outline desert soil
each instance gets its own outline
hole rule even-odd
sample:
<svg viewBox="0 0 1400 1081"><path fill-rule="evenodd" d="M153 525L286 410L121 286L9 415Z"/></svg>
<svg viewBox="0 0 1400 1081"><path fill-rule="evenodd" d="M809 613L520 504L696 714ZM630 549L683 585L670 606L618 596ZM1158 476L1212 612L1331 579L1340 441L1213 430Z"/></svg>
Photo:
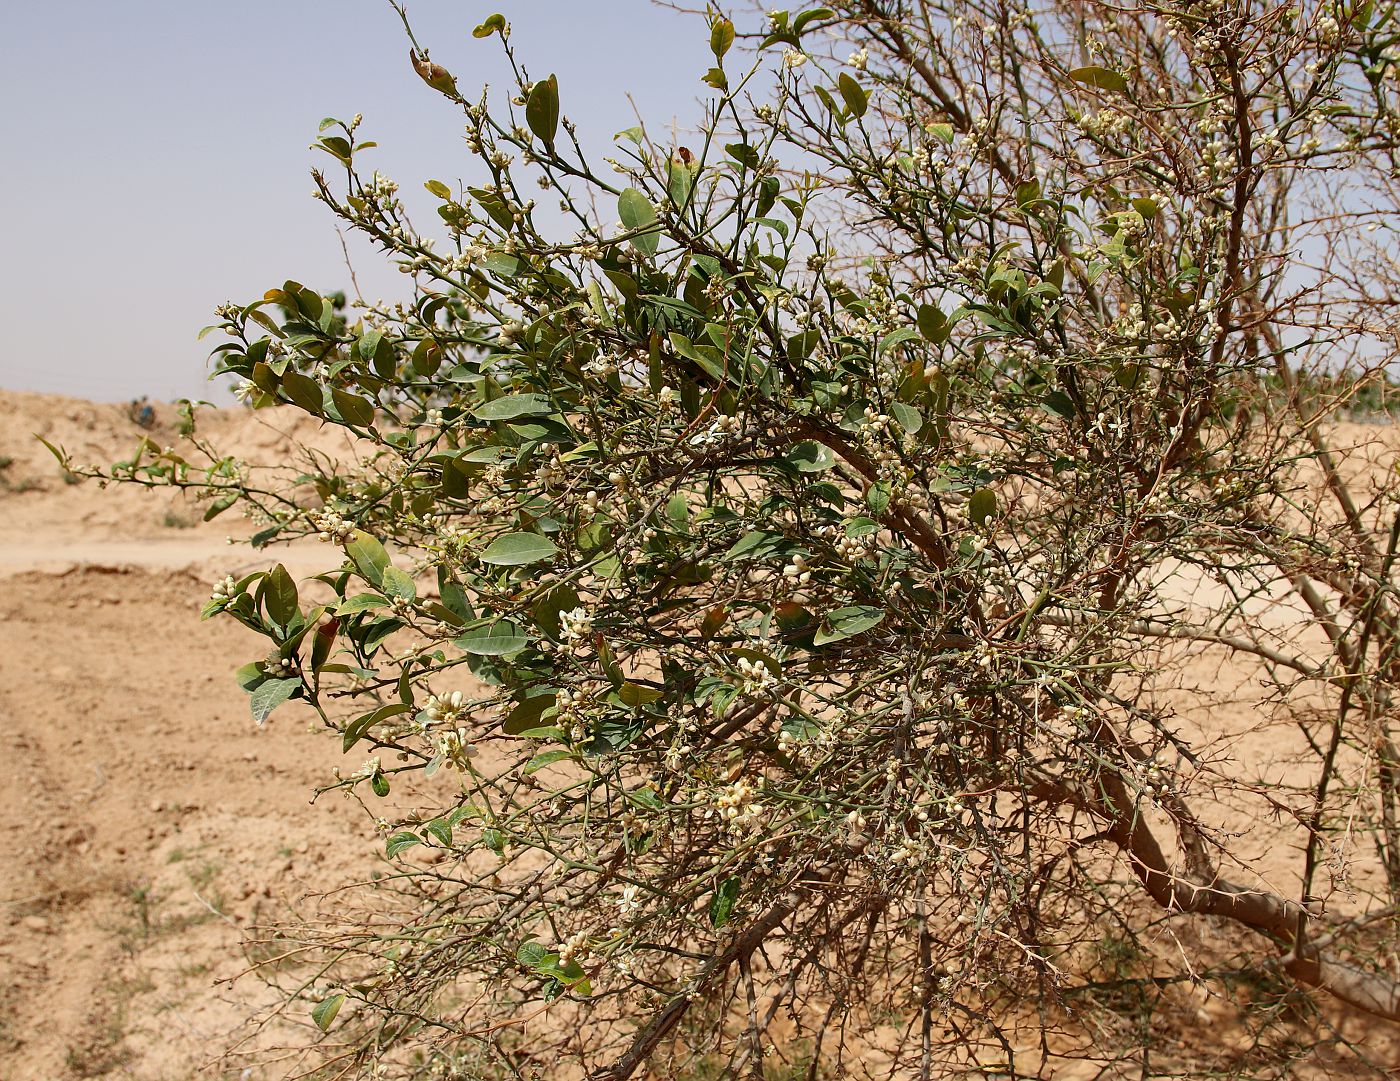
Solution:
<svg viewBox="0 0 1400 1081"><path fill-rule="evenodd" d="M301 900L370 866L376 843L359 809L332 798L309 802L316 783L324 783L336 752L324 736L308 732L308 714L290 706L258 729L232 676L234 665L261 655L258 639L231 621L197 619L212 580L268 561L245 547L229 548L225 536L249 531L231 516L203 525L197 510L177 496L68 484L33 432L66 446L79 461L108 463L127 456L143 434L123 407L0 391L0 686L0 751L8 768L0 819L7 870L0 888L0 1077L8 1081L52 1081L102 1077L176 1081L197 1077L279 1077L278 1072L215 1061L221 1050L248 1036L263 1044L294 1038L303 1016L251 1035L243 1023L275 999L255 978L223 983L248 967L242 943L249 929L274 921ZM282 453L289 434L245 413L217 431L250 456ZM158 405L153 440L174 443L175 410Z"/></svg>

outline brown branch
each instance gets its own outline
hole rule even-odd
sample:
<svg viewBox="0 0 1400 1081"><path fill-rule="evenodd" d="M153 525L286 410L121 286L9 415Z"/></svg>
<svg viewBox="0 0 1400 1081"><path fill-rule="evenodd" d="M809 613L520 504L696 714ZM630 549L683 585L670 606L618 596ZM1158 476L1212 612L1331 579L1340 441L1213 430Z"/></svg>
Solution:
<svg viewBox="0 0 1400 1081"><path fill-rule="evenodd" d="M1224 878L1209 860L1194 877L1174 872L1161 844L1135 806L1125 783L1117 775L1100 774L1098 795L1069 788L1057 779L1043 779L1031 788L1033 795L1082 807L1108 821L1108 828L1099 836L1112 841L1126 856L1132 870L1154 902L1170 912L1225 918L1266 935L1285 952L1280 969L1300 983L1326 991L1351 1006L1385 1020L1400 1022L1400 981L1333 960L1316 944L1297 943L1299 917L1312 918L1302 906L1272 891L1247 887ZM1179 808L1172 818L1188 848L1195 849L1195 862L1200 863L1201 851L1188 836L1196 827L1180 817Z"/></svg>
<svg viewBox="0 0 1400 1081"><path fill-rule="evenodd" d="M774 930L796 910L798 900L783 900L772 906L755 923L707 961L700 974L689 987L668 1000L635 1035L629 1049L610 1065L589 1075L589 1081L625 1081L647 1062L653 1052L682 1019L693 1001L733 964L749 957ZM799 883L799 889L809 889L833 883L845 874L842 864L833 864L814 872Z"/></svg>

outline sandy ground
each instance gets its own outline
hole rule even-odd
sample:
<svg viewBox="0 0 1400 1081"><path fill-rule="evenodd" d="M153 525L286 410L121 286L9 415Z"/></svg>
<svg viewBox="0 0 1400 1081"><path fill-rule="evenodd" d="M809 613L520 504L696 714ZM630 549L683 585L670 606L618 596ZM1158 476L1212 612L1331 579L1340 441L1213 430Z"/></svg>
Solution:
<svg viewBox="0 0 1400 1081"><path fill-rule="evenodd" d="M331 750L325 737L308 733L309 714L289 706L258 729L232 676L233 665L262 651L253 635L229 621L198 622L198 611L214 578L266 559L226 543L225 534L247 532L242 521L195 524L199 516L176 496L68 485L32 431L64 444L81 460L110 461L127 453L142 434L119 407L0 391L0 554L0 752L8 766L0 819L7 870L0 892L0 1078L11 1081L106 1077L172 1081L196 1077L278 1077L225 1064L200 1073L243 1032L242 1022L274 999L254 978L222 985L248 965L240 944L248 928L274 920L302 897L342 880L377 847L360 811L333 798L310 804L314 784L324 781ZM251 451L276 453L282 434L247 416L238 442ZM162 406L156 440L171 437L172 410ZM258 1036L264 1043L295 1034L275 1028Z"/></svg>
<svg viewBox="0 0 1400 1081"><path fill-rule="evenodd" d="M78 461L109 463L127 456L145 434L161 445L179 443L175 409L158 405L156 428L143 434L122 406L0 391L0 741L8 768L0 821L8 875L0 883L0 1081L63 1081L80 1078L180 1081L197 1076L255 1081L286 1076L276 1065L250 1068L218 1056L240 1038L262 1047L305 1041L308 1018L299 1013L250 1034L245 1022L278 999L254 977L227 983L249 966L244 944L251 929L271 925L314 896L371 870L381 849L359 808L335 798L309 800L340 755L331 740L309 729L310 713L291 703L261 729L253 725L231 670L264 651L258 639L229 620L198 621L211 581L269 563L268 556L225 541L251 532L251 525L230 515L202 524L199 509L177 495L69 484L33 433L65 446ZM1193 662L1191 682L1211 689L1215 707L1198 721L1242 732L1233 754L1261 772L1287 766L1275 731L1256 731L1261 695L1247 677L1203 656ZM211 416L205 430L213 444L254 461L287 461L294 442L330 438L305 417L233 411ZM1290 887L1291 857L1262 821L1240 840L1251 855L1281 852L1287 859L1255 865L1274 886ZM1176 1038L1222 1047L1239 1037L1218 1003L1202 1002L1199 1031ZM315 544L276 552L296 575L320 569L327 553ZM1341 1017L1354 1037L1366 1019ZM1343 1076L1324 1064L1307 1076Z"/></svg>

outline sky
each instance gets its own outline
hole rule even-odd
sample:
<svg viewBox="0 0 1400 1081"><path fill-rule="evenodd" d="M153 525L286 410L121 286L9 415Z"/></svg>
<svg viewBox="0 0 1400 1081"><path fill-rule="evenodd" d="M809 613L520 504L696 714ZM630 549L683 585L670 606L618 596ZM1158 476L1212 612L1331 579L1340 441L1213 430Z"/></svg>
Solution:
<svg viewBox="0 0 1400 1081"><path fill-rule="evenodd" d="M456 107L423 84L411 69L402 25L386 0L0 0L0 205L6 209L0 281L0 388L53 392L104 401L190 397L228 401L226 390L208 382L210 341L195 340L222 301L249 302L289 277L326 293L350 286L335 217L311 196L310 168L333 160L309 147L322 117L364 115L360 136L381 144L364 163L397 180L417 221L427 223L433 202L421 186L430 177L450 183L476 174L461 139L464 124ZM498 99L511 86L498 41L473 39L470 31L494 10L508 17L517 54L535 78L558 73L563 114L577 121L586 150L606 154L614 133L636 123L633 101L650 127L692 129L702 116L700 76L712 62L704 21L636 0L407 0L415 35L469 96L487 82ZM368 246L351 238L351 256L365 296L391 299L406 294L406 280Z"/></svg>

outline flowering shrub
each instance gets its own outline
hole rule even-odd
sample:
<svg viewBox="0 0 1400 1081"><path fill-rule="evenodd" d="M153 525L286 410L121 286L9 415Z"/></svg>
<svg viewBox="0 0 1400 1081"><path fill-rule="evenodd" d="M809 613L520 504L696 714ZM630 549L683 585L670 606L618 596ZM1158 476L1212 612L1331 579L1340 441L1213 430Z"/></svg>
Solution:
<svg viewBox="0 0 1400 1081"><path fill-rule="evenodd" d="M368 170L360 119L323 123L318 197L405 272L406 299L339 307L296 282L220 311L218 364L254 408L288 403L352 434L367 453L269 488L215 455L205 474L152 448L116 479L203 487L220 511L237 500L259 524L256 547L319 536L326 571L300 586L282 567L219 583L205 611L258 630L273 652L239 672L259 721L292 698L311 708L363 765L334 782L370 802L408 784L428 809L383 825L404 923L341 934L306 994L341 1068L461 1076L482 1055L513 1076L704 1076L703 1068L762 1077L764 1056L802 1054L806 1076L944 1076L961 1069L1034 1076L1061 1055L1175 1068L1146 1049L1180 982L1228 997L1248 981L1262 1022L1247 1069L1273 1069L1312 1002L1400 1018L1394 914L1400 883L1390 689L1400 626L1391 588L1398 531L1389 473L1347 474L1320 424L1350 388L1366 388L1394 355L1393 265L1358 226L1395 208L1389 12L1367 5L1268 10L1235 0L1140 8L848 0L743 27L711 14L707 123L681 146L629 128L602 170L581 150L559 80L526 75L500 15L475 30L517 73L509 102L472 97L413 40L413 68L462 118L478 181L427 181L441 220L429 235L410 224L394 181ZM1181 675L1189 650L1234 658L1263 687L1243 728L1211 727L1212 692ZM1297 782L1258 776L1227 748L1273 720L1296 745ZM1257 872L1240 833L1278 815L1276 842L1298 853L1283 871ZM1326 402L1297 389L1309 368L1346 376ZM1211 953L1184 929L1224 926L1245 945ZM1282 632L1263 600L1292 605Z"/></svg>

